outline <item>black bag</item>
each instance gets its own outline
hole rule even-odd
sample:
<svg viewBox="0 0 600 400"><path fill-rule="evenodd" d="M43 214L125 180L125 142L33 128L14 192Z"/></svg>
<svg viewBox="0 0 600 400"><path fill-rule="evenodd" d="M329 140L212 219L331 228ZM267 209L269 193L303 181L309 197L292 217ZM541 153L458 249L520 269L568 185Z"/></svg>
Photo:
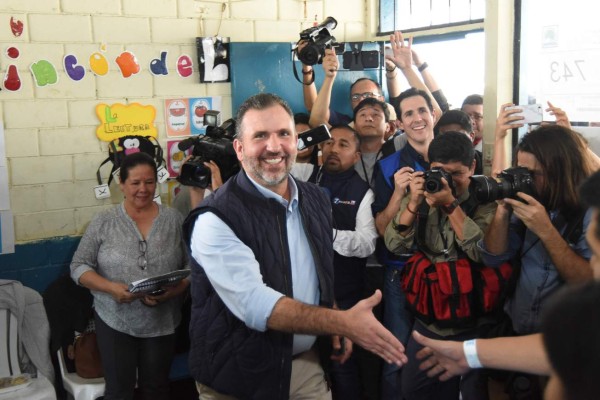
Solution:
<svg viewBox="0 0 600 400"><path fill-rule="evenodd" d="M111 183L115 172L119 169L123 160L127 155L139 152L143 152L151 156L155 161L158 167L164 164L163 153L162 149L156 139L150 136L127 135L113 140L109 143L109 155L100 165L97 171L97 177L98 185L102 185L102 180L100 172L101 167L110 161L113 165L108 180L108 186Z"/></svg>

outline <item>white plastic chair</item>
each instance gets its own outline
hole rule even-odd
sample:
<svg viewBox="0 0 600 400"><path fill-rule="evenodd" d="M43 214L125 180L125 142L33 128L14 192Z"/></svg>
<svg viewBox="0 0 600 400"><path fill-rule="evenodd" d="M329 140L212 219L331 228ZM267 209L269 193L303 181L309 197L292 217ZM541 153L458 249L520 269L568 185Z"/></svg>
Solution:
<svg viewBox="0 0 600 400"><path fill-rule="evenodd" d="M0 351L0 377L4 377L18 375L22 373L19 362L19 341L18 322L16 317L7 309L0 309L0 345L9 351ZM23 400L56 400L56 394L53 385L47 378L39 373L37 378L32 378L31 382L28 386L12 391L6 393L0 394L0 399Z"/></svg>
<svg viewBox="0 0 600 400"><path fill-rule="evenodd" d="M57 355L64 387L66 391L72 395L75 400L94 400L104 394L105 388L105 382L104 378L97 378L89 379L81 377L74 372L68 372L65 365L64 354L60 348Z"/></svg>

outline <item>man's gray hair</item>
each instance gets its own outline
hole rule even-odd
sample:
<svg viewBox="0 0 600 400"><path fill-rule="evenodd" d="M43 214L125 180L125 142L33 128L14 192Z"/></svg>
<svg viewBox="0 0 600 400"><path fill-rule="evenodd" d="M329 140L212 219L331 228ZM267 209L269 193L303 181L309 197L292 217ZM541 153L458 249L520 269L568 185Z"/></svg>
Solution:
<svg viewBox="0 0 600 400"><path fill-rule="evenodd" d="M243 128L243 119L246 113L251 110L262 110L279 104L289 115L293 121L293 113L290 107L286 101L277 95L270 93L260 93L249 98L239 107L236 118L236 138L240 140Z"/></svg>

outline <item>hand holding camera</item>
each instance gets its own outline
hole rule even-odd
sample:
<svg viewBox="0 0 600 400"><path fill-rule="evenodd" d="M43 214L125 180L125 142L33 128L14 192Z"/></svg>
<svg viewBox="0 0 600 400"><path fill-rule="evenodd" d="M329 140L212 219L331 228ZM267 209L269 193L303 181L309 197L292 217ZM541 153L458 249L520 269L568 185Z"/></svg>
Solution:
<svg viewBox="0 0 600 400"><path fill-rule="evenodd" d="M424 181L425 183L424 173L419 171L412 173L410 180L409 186L410 198L410 204L418 207L424 199L425 190Z"/></svg>
<svg viewBox="0 0 600 400"><path fill-rule="evenodd" d="M529 230L541 238L545 234L556 230L554 227L547 211L543 204L542 204L531 195L521 192L519 192L514 199L510 198L505 199L505 202L512 208L513 214L523 222Z"/></svg>
<svg viewBox="0 0 600 400"><path fill-rule="evenodd" d="M339 63L334 47L329 49L325 49L325 55L323 59L323 70L326 76L331 77L335 77L337 73L339 67Z"/></svg>
<svg viewBox="0 0 600 400"><path fill-rule="evenodd" d="M517 128L524 126L524 117L520 115L518 109L514 108L514 104L510 103L506 103L501 106L496 122L496 126L495 133L496 140L501 140L506 137L507 133L510 129Z"/></svg>
<svg viewBox="0 0 600 400"><path fill-rule="evenodd" d="M236 154L233 148L233 140L235 133L235 120L229 119L220 126L207 126L206 134L184 140L179 143L179 149L184 151L193 145L192 157L183 164L181 169L181 173L177 180L184 185L202 188L207 188L211 183L214 188L218 182L212 182L215 167L219 170L219 178L221 178L221 184L239 171L240 169Z"/></svg>
<svg viewBox="0 0 600 400"><path fill-rule="evenodd" d="M424 173L424 185L425 191L424 196L429 206L434 207L444 206L451 203L455 200L455 191L451 175L442 168L433 168Z"/></svg>

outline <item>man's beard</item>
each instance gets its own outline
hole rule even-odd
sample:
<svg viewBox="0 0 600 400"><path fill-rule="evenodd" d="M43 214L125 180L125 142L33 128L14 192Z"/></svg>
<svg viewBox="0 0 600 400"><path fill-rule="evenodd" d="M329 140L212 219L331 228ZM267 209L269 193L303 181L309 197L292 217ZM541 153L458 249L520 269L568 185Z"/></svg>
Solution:
<svg viewBox="0 0 600 400"><path fill-rule="evenodd" d="M262 157L248 157L244 156L243 164L255 178L257 178L263 182L267 186L276 186L283 182L287 177L295 162L295 158L288 154L275 153L277 154L266 154L267 157L276 155L282 157L285 163L285 167L283 170L276 172L272 172L266 171L260 159Z"/></svg>

